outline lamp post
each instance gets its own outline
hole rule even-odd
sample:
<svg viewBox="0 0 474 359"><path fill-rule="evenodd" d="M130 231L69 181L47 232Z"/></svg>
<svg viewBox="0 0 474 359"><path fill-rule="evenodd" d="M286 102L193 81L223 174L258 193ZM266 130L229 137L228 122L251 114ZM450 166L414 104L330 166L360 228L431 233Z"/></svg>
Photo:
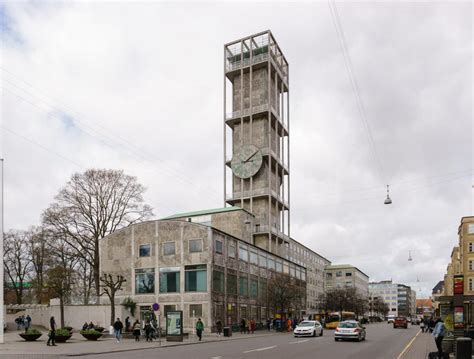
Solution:
<svg viewBox="0 0 474 359"><path fill-rule="evenodd" d="M4 159L0 157L1 167L1 187L0 194L1 192L0 209L0 258L3 258L4 254L4 204L3 206L4 200L4 190L3 192L4 186ZM0 284L1 282L0 289L0 302L1 306L0 323L0 343L4 343L4 324L5 320L4 315L5 311L4 310L5 306L4 305L4 267L2 262L0 269Z"/></svg>
<svg viewBox="0 0 474 359"><path fill-rule="evenodd" d="M387 196L384 202L384 204L388 205L393 203L392 202L392 201L389 195L389 185L387 185Z"/></svg>

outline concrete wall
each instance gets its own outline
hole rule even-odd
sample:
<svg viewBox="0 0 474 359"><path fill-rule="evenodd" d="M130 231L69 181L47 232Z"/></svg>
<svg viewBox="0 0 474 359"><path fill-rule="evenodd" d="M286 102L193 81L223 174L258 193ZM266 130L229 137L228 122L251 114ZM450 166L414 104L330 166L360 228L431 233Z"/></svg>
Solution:
<svg viewBox="0 0 474 359"><path fill-rule="evenodd" d="M66 305L64 313L65 326L70 326L76 329L82 329L84 322L92 322L107 329L110 321L110 305ZM33 325L39 325L49 329L49 321L51 316L54 316L58 327L60 326L60 309L59 305L50 305L52 306L32 309L26 309L25 313L31 316ZM130 315L122 305L115 305L115 316L120 318L124 322L125 318Z"/></svg>

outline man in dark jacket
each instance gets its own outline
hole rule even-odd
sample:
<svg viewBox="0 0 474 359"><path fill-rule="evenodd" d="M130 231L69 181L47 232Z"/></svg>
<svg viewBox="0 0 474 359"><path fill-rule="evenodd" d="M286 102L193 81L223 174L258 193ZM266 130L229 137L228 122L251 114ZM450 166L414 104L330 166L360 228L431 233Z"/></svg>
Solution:
<svg viewBox="0 0 474 359"><path fill-rule="evenodd" d="M117 318L113 325L114 331L114 335L116 339L117 343L119 343L121 339L122 334L123 324L120 320L120 318Z"/></svg>
<svg viewBox="0 0 474 359"><path fill-rule="evenodd" d="M56 324L54 316L53 315L50 319L50 331L49 338L47 342L47 346L50 346L50 342L52 346L56 346L55 342L55 338Z"/></svg>

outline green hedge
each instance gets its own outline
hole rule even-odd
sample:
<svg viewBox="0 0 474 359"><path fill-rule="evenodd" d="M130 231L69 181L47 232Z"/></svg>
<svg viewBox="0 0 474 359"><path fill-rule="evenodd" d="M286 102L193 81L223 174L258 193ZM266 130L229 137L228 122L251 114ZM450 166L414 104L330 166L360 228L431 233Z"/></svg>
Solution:
<svg viewBox="0 0 474 359"><path fill-rule="evenodd" d="M103 334L93 329L89 329L87 330L82 330L81 329L80 334L91 335L100 336Z"/></svg>
<svg viewBox="0 0 474 359"><path fill-rule="evenodd" d="M26 332L27 335L32 335L43 334L38 329L32 328L28 328Z"/></svg>

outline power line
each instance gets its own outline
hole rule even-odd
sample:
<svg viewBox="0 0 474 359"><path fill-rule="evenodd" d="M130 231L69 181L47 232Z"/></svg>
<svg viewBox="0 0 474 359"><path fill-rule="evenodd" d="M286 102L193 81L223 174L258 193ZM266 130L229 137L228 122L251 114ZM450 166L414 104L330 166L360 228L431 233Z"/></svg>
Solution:
<svg viewBox="0 0 474 359"><path fill-rule="evenodd" d="M386 183L382 164L377 151L370 126L366 116L366 113L364 105L360 96L360 90L354 72L352 63L341 22L339 17L337 7L335 2L331 3L331 0L328 0L328 2L333 22L339 41L343 55L344 62L355 97L360 119L362 120L369 144L372 150L376 162L376 166L379 176L384 184Z"/></svg>

